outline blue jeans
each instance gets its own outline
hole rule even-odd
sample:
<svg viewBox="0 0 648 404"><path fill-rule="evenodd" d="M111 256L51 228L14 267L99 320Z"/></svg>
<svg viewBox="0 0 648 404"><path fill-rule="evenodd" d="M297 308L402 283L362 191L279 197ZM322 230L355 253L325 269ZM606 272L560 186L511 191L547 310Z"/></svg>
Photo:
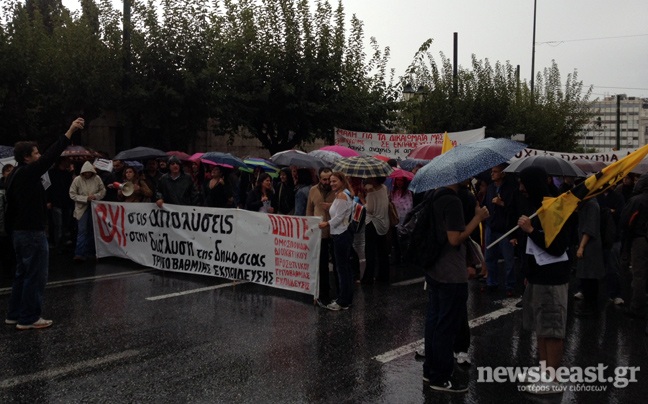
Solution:
<svg viewBox="0 0 648 404"><path fill-rule="evenodd" d="M501 252L505 261L506 275L506 290L512 290L515 288L514 251L514 247L508 239L504 239L491 248L486 250L486 254L485 259L488 271L487 282L488 286L499 286L498 269L498 263L499 253ZM504 233L495 232L491 230L490 226L486 226L485 235L486 241L486 245L490 245L494 241L501 237Z"/></svg>
<svg viewBox="0 0 648 404"><path fill-rule="evenodd" d="M351 250L353 246L354 235L351 231L347 230L340 235L333 235L334 252L336 263L336 270L338 275L339 291L337 302L340 306L347 307L352 303L353 295L353 275L350 263Z"/></svg>
<svg viewBox="0 0 648 404"><path fill-rule="evenodd" d="M620 256L621 246L621 241L615 242L610 250L603 250L603 257L606 270L606 279L605 277L607 291L609 298L613 299L621 296L620 274L621 266L621 260Z"/></svg>
<svg viewBox="0 0 648 404"><path fill-rule="evenodd" d="M426 274L426 278L429 294L429 301L425 325L425 361L423 365L424 376L429 377L431 384L439 385L450 379L454 367L453 346L457 335L462 325L467 308L468 288L467 283L441 283L433 280Z"/></svg>
<svg viewBox="0 0 648 404"><path fill-rule="evenodd" d="M49 251L47 237L44 231L14 231L12 236L16 257L16 270L11 293L7 318L13 320L17 320L20 325L32 324L40 319L42 311L42 299L48 275Z"/></svg>
<svg viewBox="0 0 648 404"><path fill-rule="evenodd" d="M75 252L75 256L86 257L93 256L96 254L95 249L94 236L91 207L89 206L78 221L78 230L76 247Z"/></svg>

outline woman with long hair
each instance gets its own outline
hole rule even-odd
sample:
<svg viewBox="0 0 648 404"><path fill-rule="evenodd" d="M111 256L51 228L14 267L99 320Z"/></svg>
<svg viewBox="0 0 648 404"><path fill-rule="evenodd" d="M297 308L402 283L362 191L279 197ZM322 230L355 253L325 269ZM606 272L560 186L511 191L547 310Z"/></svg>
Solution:
<svg viewBox="0 0 648 404"><path fill-rule="evenodd" d="M330 184L332 190L336 196L329 210L331 220L318 223L320 229L330 227L330 232L333 238L334 252L339 285L339 294L338 299L325 306L329 309L335 311L342 310L346 310L351 306L353 295L353 276L350 264L350 258L354 235L348 228L349 223L348 219L351 213L353 205L352 200L352 191L346 176L341 172L332 172L330 179Z"/></svg>
<svg viewBox="0 0 648 404"><path fill-rule="evenodd" d="M275 192L277 196L279 206L278 213L288 215L292 215L295 207L295 188L292 173L290 168L284 168L280 171L279 180L275 186Z"/></svg>
<svg viewBox="0 0 648 404"><path fill-rule="evenodd" d="M268 213L276 213L278 206L277 199L273 189L272 179L269 174L265 173L260 174L255 188L248 193L246 200L246 210Z"/></svg>
<svg viewBox="0 0 648 404"><path fill-rule="evenodd" d="M124 183L129 182L133 184L133 193L126 197L121 190L118 190L118 197L119 201L128 202L148 202L153 195L153 191L148 186L145 180L139 174L134 167L128 166L124 169L124 175L123 179Z"/></svg>
<svg viewBox="0 0 648 404"><path fill-rule="evenodd" d="M233 206L234 202L234 193L230 184L226 181L224 169L217 165L211 167L211 178L204 181L202 186L205 199L205 206L219 208L229 208Z"/></svg>

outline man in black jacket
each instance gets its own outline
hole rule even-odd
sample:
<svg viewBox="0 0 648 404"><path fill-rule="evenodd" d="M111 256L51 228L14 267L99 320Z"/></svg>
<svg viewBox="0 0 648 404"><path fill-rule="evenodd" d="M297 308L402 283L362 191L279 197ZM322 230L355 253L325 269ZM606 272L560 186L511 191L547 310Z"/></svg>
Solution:
<svg viewBox="0 0 648 404"><path fill-rule="evenodd" d="M647 231L648 227L648 174L644 174L639 179L634 186L633 195L626 203L622 212L620 220L620 225L624 235L625 241L625 248L630 249L630 254L632 265L632 297L630 306L625 313L629 317L642 319L646 317L646 304L647 300L646 293L646 282L648 271L648 235Z"/></svg>
<svg viewBox="0 0 648 404"><path fill-rule="evenodd" d="M176 156L172 156L168 162L169 173L165 174L159 179L157 191L157 204L161 209L164 203L169 203L178 205L193 206L198 206L200 202L200 197L193 180L182 168L180 160Z"/></svg>
<svg viewBox="0 0 648 404"><path fill-rule="evenodd" d="M35 142L18 142L14 148L14 157L19 164L8 179L7 194L9 223L17 261L16 270L5 323L21 330L50 327L53 321L41 318L42 306L42 298L48 275L49 247L45 231L47 220L46 193L40 180L69 144L73 133L84 127L84 119L78 118L72 124L66 133L51 146L42 158Z"/></svg>

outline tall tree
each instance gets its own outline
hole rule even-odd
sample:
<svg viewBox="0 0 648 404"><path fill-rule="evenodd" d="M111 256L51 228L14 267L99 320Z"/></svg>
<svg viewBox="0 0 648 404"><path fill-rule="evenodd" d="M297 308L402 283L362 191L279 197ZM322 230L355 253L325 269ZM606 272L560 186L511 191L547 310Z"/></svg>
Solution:
<svg viewBox="0 0 648 404"><path fill-rule="evenodd" d="M487 137L507 137L520 133L525 134L527 143L534 148L569 152L575 148L582 126L591 118L589 98L591 90L584 92L582 82L578 81L576 72L568 75L566 82L562 83L559 70L555 62L549 67L538 73L533 98L526 82L519 82L513 67L509 62L492 65L488 59L480 60L473 55L470 69L458 67L456 94L453 88L453 67L451 61L442 54L439 66L430 51L432 40L428 40L419 49L401 82L414 84L415 88L422 86L427 90L412 101L403 103L400 126L411 132L427 132L462 131L485 126Z"/></svg>

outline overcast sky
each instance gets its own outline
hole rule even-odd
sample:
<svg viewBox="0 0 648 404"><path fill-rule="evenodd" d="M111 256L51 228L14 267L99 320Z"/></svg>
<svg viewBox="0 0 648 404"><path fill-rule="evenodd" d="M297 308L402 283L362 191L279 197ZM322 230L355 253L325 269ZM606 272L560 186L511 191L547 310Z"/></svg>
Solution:
<svg viewBox="0 0 648 404"><path fill-rule="evenodd" d="M348 21L353 13L363 22L367 41L373 35L382 49L388 45L392 51L389 66L395 69L396 76L402 76L418 48L428 37L433 39L431 50L437 61L440 50L451 59L453 52L453 32L459 33L459 64L469 68L472 53L480 59L488 58L491 62L508 60L513 66L520 65L521 77L528 80L531 74L533 22L533 0L342 0ZM567 74L577 70L579 78L585 85L594 85L592 99L619 93L648 98L648 0L537 0L535 72L551 65L552 58L557 62L564 84ZM78 0L63 0L64 5L73 9L78 8ZM123 0L113 0L116 6L121 9Z"/></svg>

